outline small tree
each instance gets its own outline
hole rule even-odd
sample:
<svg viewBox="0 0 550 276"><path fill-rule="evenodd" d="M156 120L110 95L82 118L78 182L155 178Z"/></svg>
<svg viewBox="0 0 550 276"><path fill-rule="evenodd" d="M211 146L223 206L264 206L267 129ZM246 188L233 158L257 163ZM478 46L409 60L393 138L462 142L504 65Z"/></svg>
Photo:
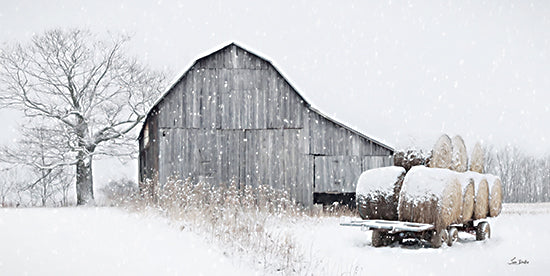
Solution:
<svg viewBox="0 0 550 276"><path fill-rule="evenodd" d="M4 147L0 148L0 162L22 165L26 172L26 184L20 187L20 190L29 194L33 206L38 203L42 206L46 206L47 202L56 203L57 197L62 196L66 199L66 193L62 195L62 190L69 184L67 183L74 173L67 172L67 167L73 163L73 159L70 147L65 144L64 130L51 127L45 127L43 122L35 120L31 122L27 122L21 130L22 138L18 140L16 144L9 147ZM62 204L67 203L62 198Z"/></svg>
<svg viewBox="0 0 550 276"><path fill-rule="evenodd" d="M135 198L139 193L138 186L136 182L132 180L127 178L122 178L124 179L112 180L104 187L101 190L108 204L116 206L127 202Z"/></svg>
<svg viewBox="0 0 550 276"><path fill-rule="evenodd" d="M8 205L10 202L10 197L14 192L16 188L14 178L10 175L10 171L8 169L2 168L0 170L0 207L4 207Z"/></svg>
<svg viewBox="0 0 550 276"><path fill-rule="evenodd" d="M17 45L0 50L0 103L5 106L23 111L27 118L39 119L44 130L53 133L51 139L59 142L51 147L60 147L68 159L50 166L71 165L75 167L77 201L78 205L93 203L94 199L93 191L92 162L95 156L106 155L115 156L128 155L135 152L135 128L144 118L149 107L160 94L165 85L165 76L142 65L135 60L126 56L124 49L129 37L119 37L106 40L99 40L87 30L73 29L67 30L55 29L33 37L30 43Z"/></svg>

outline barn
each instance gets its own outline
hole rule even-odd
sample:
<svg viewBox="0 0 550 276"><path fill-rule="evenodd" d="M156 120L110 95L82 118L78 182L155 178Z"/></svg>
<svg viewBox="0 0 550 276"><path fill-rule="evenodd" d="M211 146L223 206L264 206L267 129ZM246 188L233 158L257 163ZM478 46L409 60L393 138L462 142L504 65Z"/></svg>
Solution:
<svg viewBox="0 0 550 276"><path fill-rule="evenodd" d="M142 185L163 185L169 176L208 182L214 185L234 181L239 185L269 185L277 189L286 189L299 202L306 206L336 200L350 201L354 198L356 181L362 171L372 168L392 165L394 149L326 116L311 106L273 65L270 61L236 44L232 43L197 60L167 91L151 109L146 118L139 136L139 174L141 189L148 188Z"/></svg>

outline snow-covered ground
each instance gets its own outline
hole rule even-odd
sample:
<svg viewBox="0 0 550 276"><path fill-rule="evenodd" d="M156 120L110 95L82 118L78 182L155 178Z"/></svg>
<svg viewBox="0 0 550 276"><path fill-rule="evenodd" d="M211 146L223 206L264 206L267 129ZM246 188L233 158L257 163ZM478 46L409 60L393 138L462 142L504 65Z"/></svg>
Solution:
<svg viewBox="0 0 550 276"><path fill-rule="evenodd" d="M492 229L492 237L489 241L478 242L473 235L461 233L459 242L450 247L444 246L438 249L399 246L376 248L370 246L371 231L363 232L357 227L339 227L339 223L353 218L337 218L311 219L310 223L291 225L287 231L293 232L297 240L306 253L305 256L311 256L313 260L311 271L315 274L334 275L343 273L347 275L463 275L538 275L545 274L550 266L550 210L550 204L522 204L520 205L505 205L503 212L498 218L489 219ZM529 264L509 264L518 262L529 261Z"/></svg>
<svg viewBox="0 0 550 276"><path fill-rule="evenodd" d="M202 238L185 230L181 232L176 225L171 225L165 220L130 213L114 208L35 208L31 209L0 209L0 275L245 275L252 274L240 264L236 264L230 259L224 256L223 252L211 245L205 244Z"/></svg>
<svg viewBox="0 0 550 276"><path fill-rule="evenodd" d="M0 275L202 275L236 275L278 273L274 271L253 271L248 264L246 256L229 258L217 247L206 242L204 238L187 230L180 230L177 223L141 214L131 213L115 208L38 208L34 209L0 209ZM492 227L492 239L478 243L473 236L461 233L461 240L450 247L444 246L438 249L398 246L376 248L370 247L370 232L362 232L357 228L339 226L339 223L353 218L306 218L283 222L272 219L268 231L293 237L297 247L303 252L302 274L323 275L381 275L454 275L467 274L496 275L543 275L550 266L550 256L547 252L550 247L550 204L515 204L505 206L502 216L489 220ZM529 261L529 264L509 264L521 261Z"/></svg>

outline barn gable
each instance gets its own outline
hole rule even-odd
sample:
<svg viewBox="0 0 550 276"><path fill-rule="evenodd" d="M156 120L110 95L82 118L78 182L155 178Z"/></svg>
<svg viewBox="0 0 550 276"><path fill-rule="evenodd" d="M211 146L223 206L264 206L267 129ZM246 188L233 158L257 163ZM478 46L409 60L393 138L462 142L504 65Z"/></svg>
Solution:
<svg viewBox="0 0 550 276"><path fill-rule="evenodd" d="M288 190L301 202L307 205L312 203L314 193L354 193L357 176L365 169L390 164L393 149L331 119L312 108L296 90L269 61L233 43L223 48L197 60L152 108L140 133L140 180L155 179L161 183L169 176L184 178L190 177L218 183L233 180L245 185L265 184Z"/></svg>

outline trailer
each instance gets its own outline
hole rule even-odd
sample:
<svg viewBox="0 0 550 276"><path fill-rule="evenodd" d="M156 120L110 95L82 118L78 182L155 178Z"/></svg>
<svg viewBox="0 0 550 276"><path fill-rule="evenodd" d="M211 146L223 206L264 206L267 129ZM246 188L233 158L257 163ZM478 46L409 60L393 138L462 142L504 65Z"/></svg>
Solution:
<svg viewBox="0 0 550 276"><path fill-rule="evenodd" d="M472 234L476 236L476 240L480 241L490 238L491 232L489 223L485 220L475 221L471 220L463 224L453 224L442 230L436 230L434 225L430 224L419 223L399 221L381 220L360 220L339 224L343 226L360 227L362 231L372 231L372 246L377 247L386 246L398 241L401 245L406 240L428 241L432 247L439 248L444 243L451 247L458 239L458 232L464 232Z"/></svg>

